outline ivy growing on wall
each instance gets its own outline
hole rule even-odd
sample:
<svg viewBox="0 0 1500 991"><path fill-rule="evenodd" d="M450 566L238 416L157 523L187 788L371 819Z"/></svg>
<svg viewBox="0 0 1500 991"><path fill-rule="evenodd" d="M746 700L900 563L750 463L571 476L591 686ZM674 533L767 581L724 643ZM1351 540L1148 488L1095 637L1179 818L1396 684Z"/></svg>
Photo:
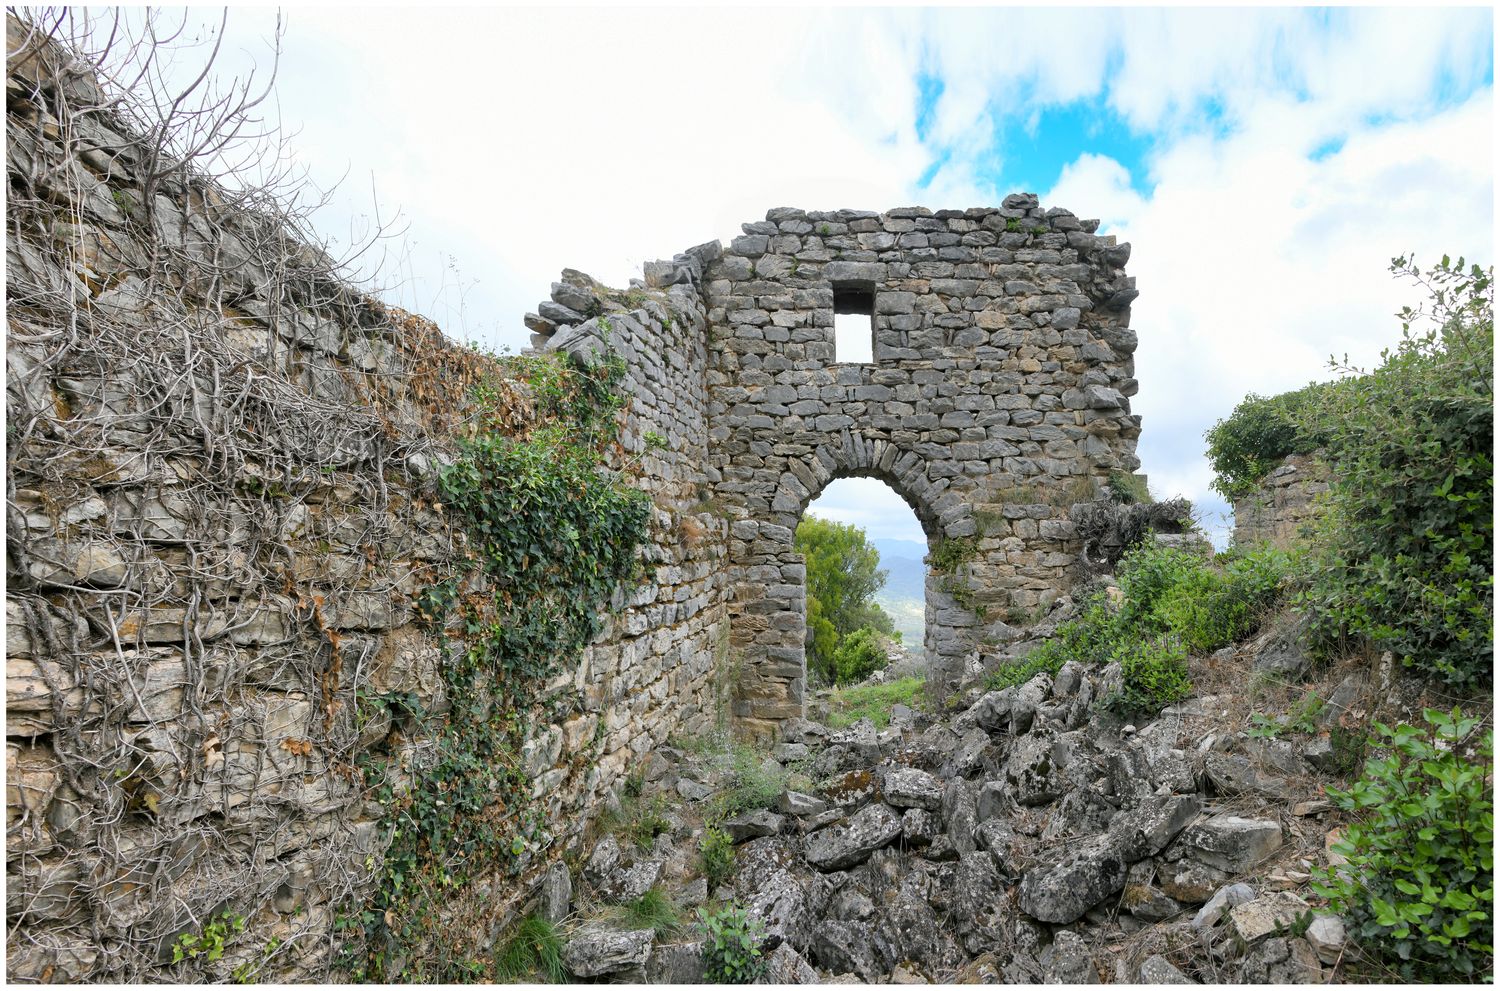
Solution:
<svg viewBox="0 0 1500 991"><path fill-rule="evenodd" d="M419 599L419 613L442 638L446 712L418 718L422 734L435 740L433 754L399 770L373 761L365 772L386 805L391 837L376 895L357 919L345 922L364 937L349 972L358 981L445 981L488 978L488 932L465 926L451 907L472 881L514 875L546 839L519 754L549 678L577 662L581 650L599 633L615 591L638 575L637 550L647 538L652 506L646 492L630 488L606 463L619 448L624 361L611 354L590 365L551 353L501 360L501 372L473 390L474 411L456 461L443 470L437 487L445 510L468 537L468 565L432 585ZM391 787L393 776L410 775L405 787Z"/></svg>

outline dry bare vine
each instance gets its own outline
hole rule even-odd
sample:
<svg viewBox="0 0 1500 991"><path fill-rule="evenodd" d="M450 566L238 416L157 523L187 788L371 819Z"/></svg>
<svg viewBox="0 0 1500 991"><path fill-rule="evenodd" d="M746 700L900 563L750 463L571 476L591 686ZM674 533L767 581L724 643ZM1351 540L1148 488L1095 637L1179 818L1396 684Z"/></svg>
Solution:
<svg viewBox="0 0 1500 991"><path fill-rule="evenodd" d="M409 764L423 759L423 740L402 735L399 707L365 705L368 699L411 695L435 704L437 650L408 627L411 597L454 559L456 539L438 509L423 499L466 388L485 360L451 346L431 324L375 303L345 280L351 257L334 258L312 238L306 186L260 113L274 76L214 83L215 45L195 79L173 88L164 61L186 43L181 26L159 15L36 9L7 17L8 776L21 799L7 810L8 962L15 979L145 981L319 974L332 956L332 911L369 879L380 809L369 802L354 764L360 751L384 747ZM205 941L223 919L253 922L219 959Z"/></svg>

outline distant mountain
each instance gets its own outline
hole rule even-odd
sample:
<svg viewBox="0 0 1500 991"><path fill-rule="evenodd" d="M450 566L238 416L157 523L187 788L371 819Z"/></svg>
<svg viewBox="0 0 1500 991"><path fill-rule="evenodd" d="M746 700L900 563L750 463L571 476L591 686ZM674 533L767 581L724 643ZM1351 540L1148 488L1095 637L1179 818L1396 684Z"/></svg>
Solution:
<svg viewBox="0 0 1500 991"><path fill-rule="evenodd" d="M928 548L925 542L905 540L878 538L872 538L868 541L877 549L883 561L888 558L904 558L913 559L920 562L928 552Z"/></svg>
<svg viewBox="0 0 1500 991"><path fill-rule="evenodd" d="M920 651L923 642L925 609L925 567L923 559L927 552L925 544L914 541L875 538L870 540L880 554L880 567L888 571L887 584L875 595L875 600L894 619L897 629L903 634L903 644L910 649Z"/></svg>
<svg viewBox="0 0 1500 991"><path fill-rule="evenodd" d="M920 558L915 559L906 557L887 556L882 554L879 566L888 571L888 579L881 593L895 599L912 598L920 601L925 599L925 567Z"/></svg>

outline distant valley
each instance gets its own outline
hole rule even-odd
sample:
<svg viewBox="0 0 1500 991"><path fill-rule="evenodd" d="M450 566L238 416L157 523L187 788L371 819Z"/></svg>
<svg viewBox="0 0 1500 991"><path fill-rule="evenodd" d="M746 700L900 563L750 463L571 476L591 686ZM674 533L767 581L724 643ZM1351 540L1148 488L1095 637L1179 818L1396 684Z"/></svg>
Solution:
<svg viewBox="0 0 1500 991"><path fill-rule="evenodd" d="M923 559L927 552L925 544L914 541L881 539L871 539L880 555L880 567L888 571L887 584L875 595L875 601L892 617L906 647L919 653L923 644L925 624L925 567Z"/></svg>

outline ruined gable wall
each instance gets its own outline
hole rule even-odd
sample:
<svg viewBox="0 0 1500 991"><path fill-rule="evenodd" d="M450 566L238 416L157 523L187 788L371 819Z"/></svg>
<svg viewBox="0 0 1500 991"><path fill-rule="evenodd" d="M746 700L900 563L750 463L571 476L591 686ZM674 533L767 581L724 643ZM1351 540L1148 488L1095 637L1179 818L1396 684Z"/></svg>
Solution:
<svg viewBox="0 0 1500 991"><path fill-rule="evenodd" d="M1015 619L1064 590L1076 548L1068 508L1087 500L1112 471L1134 471L1139 419L1129 413L1136 336L1127 328L1134 285L1121 271L1130 251L1064 209L1042 210L1034 195L1017 194L997 208L933 211L917 207L886 212L773 210L751 225L707 271L711 358L709 411L713 466L723 477L716 489L736 517L730 556L738 568L733 613L736 647L746 654L747 674L737 715L770 732L773 722L800 713L804 667L801 623L805 576L791 536L803 509L830 478L869 474L886 480L911 503L932 541L964 541L956 574L929 576L927 650L940 679L952 682L962 659L995 621ZM874 361L866 365L834 362L833 286L874 286Z"/></svg>

